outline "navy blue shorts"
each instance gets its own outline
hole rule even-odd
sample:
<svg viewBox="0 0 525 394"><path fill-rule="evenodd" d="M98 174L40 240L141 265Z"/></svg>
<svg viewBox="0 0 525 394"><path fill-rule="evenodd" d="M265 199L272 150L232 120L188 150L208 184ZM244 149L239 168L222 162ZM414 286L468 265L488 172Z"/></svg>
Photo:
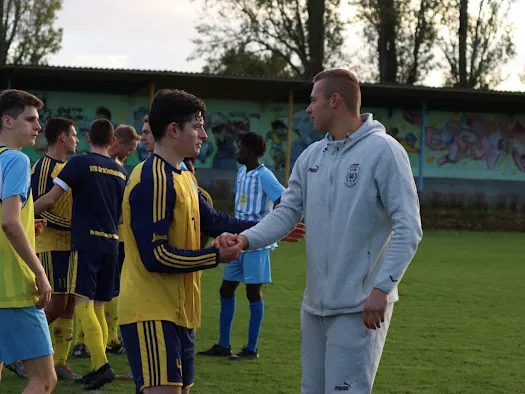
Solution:
<svg viewBox="0 0 525 394"><path fill-rule="evenodd" d="M119 242L118 258L117 271L115 275L114 293L114 297L116 297L119 295L120 287L120 279L123 265L125 256L124 242Z"/></svg>
<svg viewBox="0 0 525 394"><path fill-rule="evenodd" d="M38 253L37 255L43 266L51 286L53 294L68 294L69 285L68 281L69 277L68 273L70 256L71 252L69 251L50 251Z"/></svg>
<svg viewBox="0 0 525 394"><path fill-rule="evenodd" d="M120 325L122 338L136 387L136 393L140 394L144 388L160 386L179 386L183 388L191 387L194 382L195 363L194 330L182 327L168 321L146 321L142 322Z"/></svg>
<svg viewBox="0 0 525 394"><path fill-rule="evenodd" d="M98 251L75 251L71 252L69 267L69 293L85 297L91 300L110 302L114 297L115 276L117 269L117 255L110 253L101 253Z"/></svg>

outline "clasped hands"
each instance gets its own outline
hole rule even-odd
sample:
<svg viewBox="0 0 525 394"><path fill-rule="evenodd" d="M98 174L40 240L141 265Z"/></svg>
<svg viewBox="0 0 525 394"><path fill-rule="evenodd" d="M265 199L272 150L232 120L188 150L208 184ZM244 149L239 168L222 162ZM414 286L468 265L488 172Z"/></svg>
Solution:
<svg viewBox="0 0 525 394"><path fill-rule="evenodd" d="M242 251L248 248L248 240L245 236L237 234L226 233L223 233L212 242L211 246L216 248L219 250L220 260L221 263L228 263L237 259ZM282 239L282 241L295 243L298 242L305 237L305 225L301 221L287 236Z"/></svg>
<svg viewBox="0 0 525 394"><path fill-rule="evenodd" d="M44 217L43 219L35 219L35 236L39 236L44 229L47 225L47 221Z"/></svg>

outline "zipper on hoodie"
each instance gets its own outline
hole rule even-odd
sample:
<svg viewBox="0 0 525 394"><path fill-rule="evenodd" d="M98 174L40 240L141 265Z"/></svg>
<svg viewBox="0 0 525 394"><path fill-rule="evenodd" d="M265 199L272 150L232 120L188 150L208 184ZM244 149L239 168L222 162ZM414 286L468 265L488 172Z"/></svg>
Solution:
<svg viewBox="0 0 525 394"><path fill-rule="evenodd" d="M329 160L330 165L329 168L329 183L328 188L329 192L329 196L335 195L334 180L334 168L337 166L334 166L335 161L338 157L339 152L339 148L334 147L330 147L328 151L330 157ZM328 266L329 262L328 257L325 257L324 285L323 294L320 301L321 312L323 312L324 306L324 302L327 291L327 286ZM332 223L332 219L334 207L334 198L329 198L328 203L328 223ZM332 239L331 234L331 227L329 227L327 237L328 241ZM327 251L329 248L327 246Z"/></svg>

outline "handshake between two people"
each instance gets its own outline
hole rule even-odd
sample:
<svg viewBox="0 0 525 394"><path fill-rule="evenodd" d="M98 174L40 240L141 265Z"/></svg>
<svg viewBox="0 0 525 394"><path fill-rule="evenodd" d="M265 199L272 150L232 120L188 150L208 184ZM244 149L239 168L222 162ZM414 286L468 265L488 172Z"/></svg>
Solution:
<svg viewBox="0 0 525 394"><path fill-rule="evenodd" d="M219 250L220 260L221 263L229 263L237 259L243 250L247 249L249 245L248 240L245 236L237 234L233 234L225 232L213 240L211 247L215 247ZM301 221L289 234L282 239L282 241L296 243L301 241L305 236L305 225Z"/></svg>

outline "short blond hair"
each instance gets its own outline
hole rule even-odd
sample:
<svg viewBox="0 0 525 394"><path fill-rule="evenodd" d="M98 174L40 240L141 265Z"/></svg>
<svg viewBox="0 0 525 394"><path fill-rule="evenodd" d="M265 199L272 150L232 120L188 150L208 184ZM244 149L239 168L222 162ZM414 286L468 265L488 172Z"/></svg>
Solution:
<svg viewBox="0 0 525 394"><path fill-rule="evenodd" d="M361 93L358 79L355 74L348 70L341 68L332 68L334 69L329 69L319 72L313 79L314 84L322 80L326 80L326 84L324 94L328 98L335 93L339 93L343 99L348 109L353 112L359 112L361 105Z"/></svg>
<svg viewBox="0 0 525 394"><path fill-rule="evenodd" d="M123 141L127 143L129 143L133 141L139 141L140 137L136 131L134 127L127 125L119 125L115 130L115 136L118 140Z"/></svg>

